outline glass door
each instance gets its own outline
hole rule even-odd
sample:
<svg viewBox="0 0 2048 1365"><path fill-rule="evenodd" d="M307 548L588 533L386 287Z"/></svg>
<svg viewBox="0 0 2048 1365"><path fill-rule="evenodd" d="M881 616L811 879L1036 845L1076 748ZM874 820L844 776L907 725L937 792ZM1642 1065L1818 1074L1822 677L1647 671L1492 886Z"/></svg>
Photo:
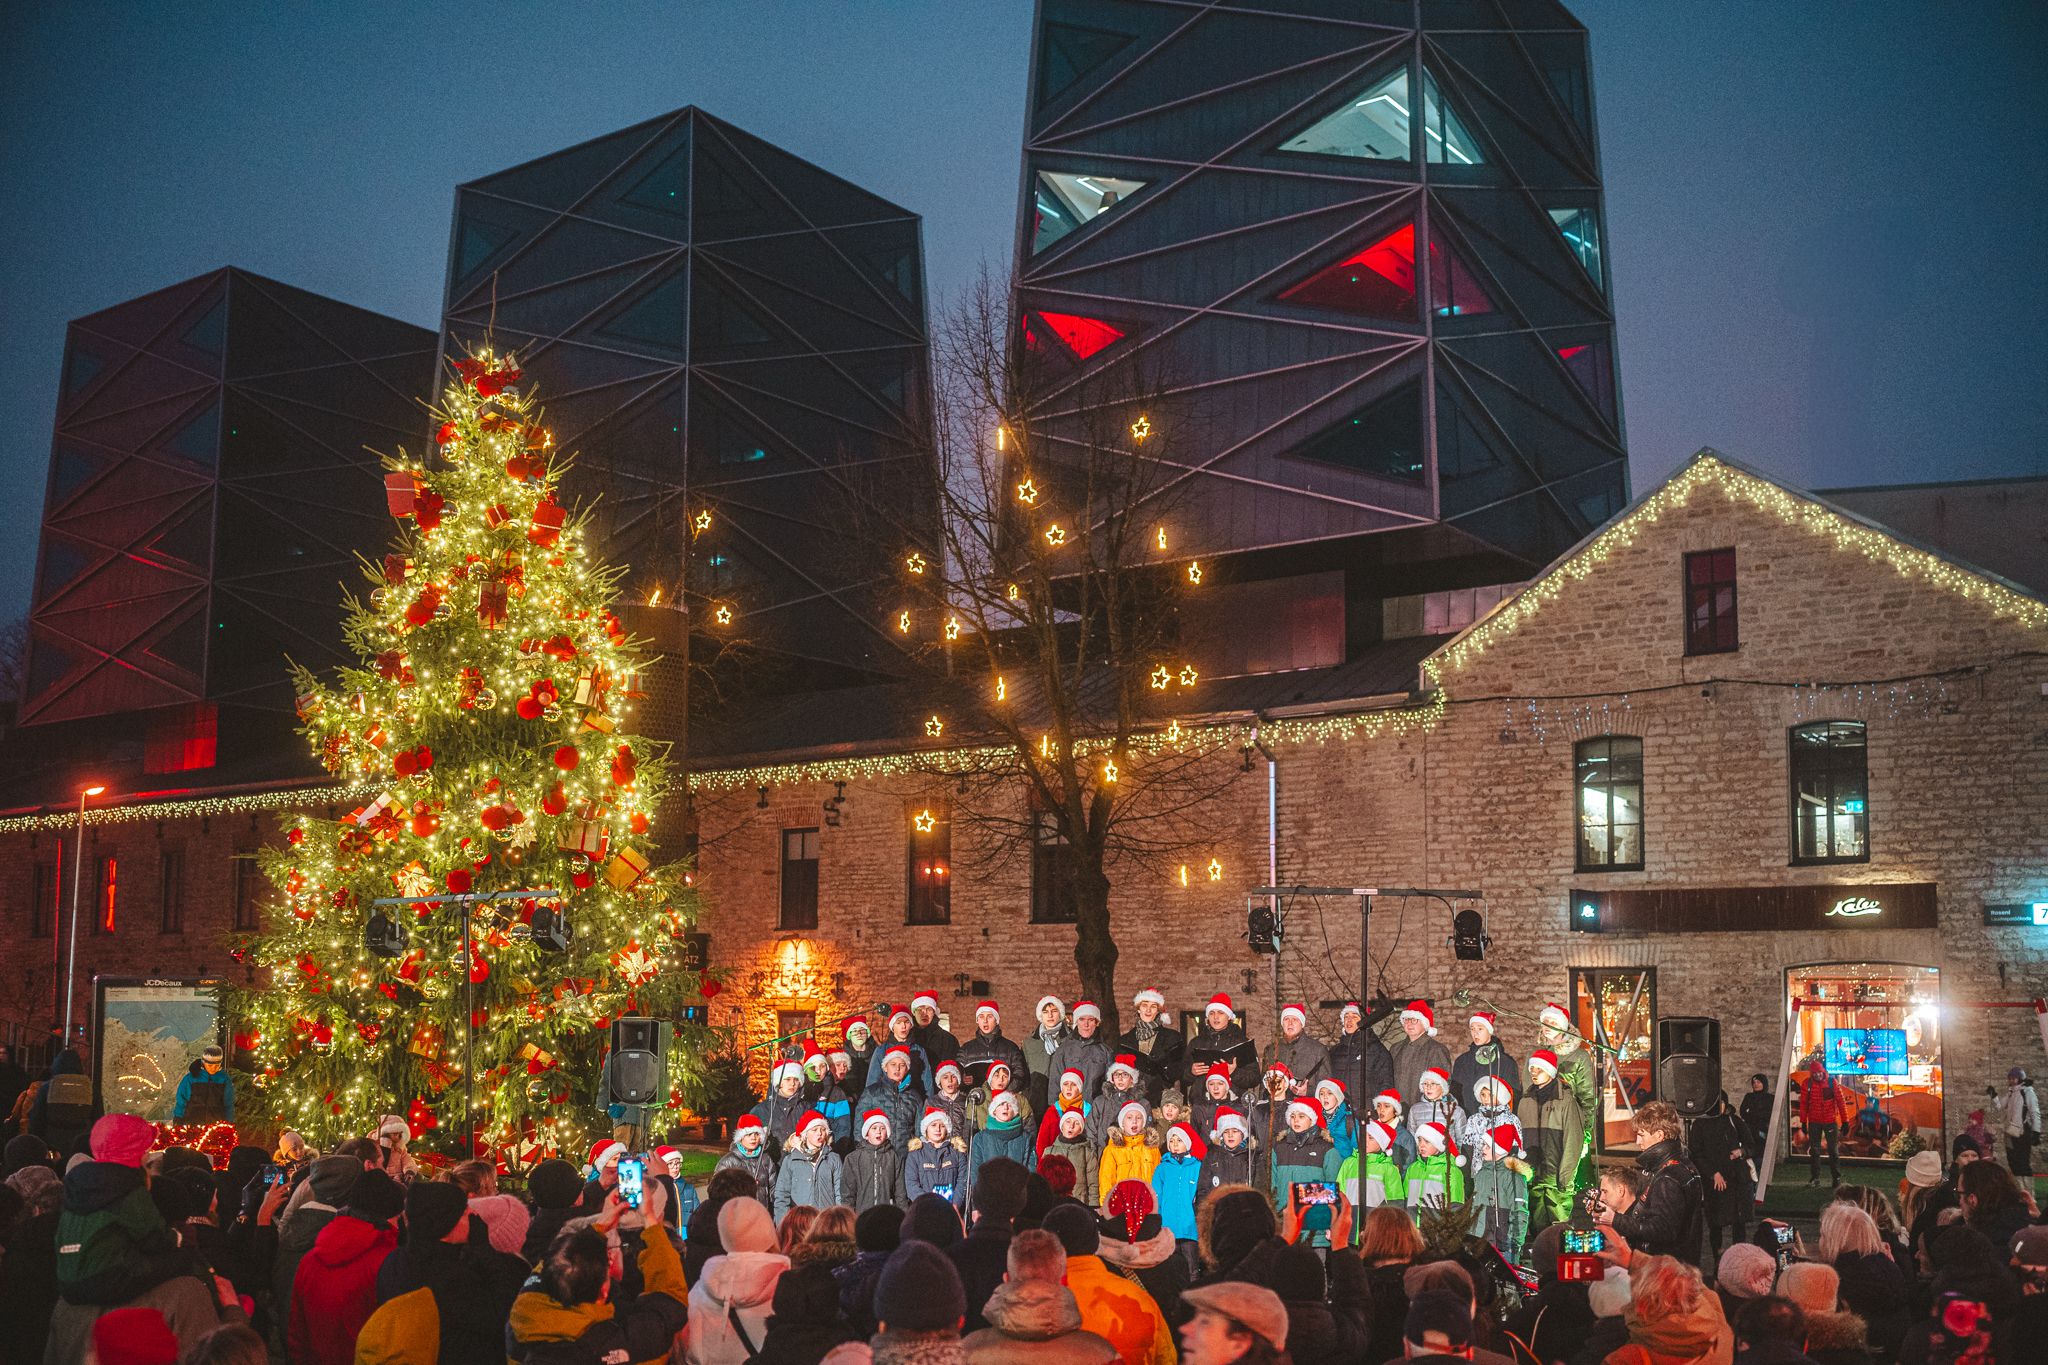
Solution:
<svg viewBox="0 0 2048 1365"><path fill-rule="evenodd" d="M1634 1152L1633 1118L1638 1107L1655 1097L1657 1059L1655 1055L1656 973L1654 968L1576 968L1572 970L1573 1020L1593 1055L1598 1111L1597 1120L1589 1122L1599 1154Z"/></svg>

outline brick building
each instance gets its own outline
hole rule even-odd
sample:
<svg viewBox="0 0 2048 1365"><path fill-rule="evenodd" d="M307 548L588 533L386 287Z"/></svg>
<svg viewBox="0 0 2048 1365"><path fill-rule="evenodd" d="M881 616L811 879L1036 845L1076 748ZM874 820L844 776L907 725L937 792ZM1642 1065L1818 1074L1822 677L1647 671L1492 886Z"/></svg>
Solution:
<svg viewBox="0 0 2048 1365"><path fill-rule="evenodd" d="M1526 1056L1538 1008L1560 1000L1625 1051L1608 1083L1610 1146L1626 1142L1626 1106L1655 1087L1656 1018L1717 1017L1727 1080L1777 1070L1790 997L1807 999L1802 1051L1823 1045L1825 1028L1883 1028L1906 1035L1908 1073L1868 1087L1895 1124L1932 1129L1959 1126L1971 1096L2041 1050L2031 1011L1956 1009L1958 1001L2023 1001L2048 990L2048 930L2000 924L2048 898L2048 671L2048 605L1707 452L1423 661L1411 689L1233 714L1221 706L1188 734L1241 776L1208 816L1215 842L1168 869L1124 870L1114 900L1121 994L1156 985L1178 1009L1228 989L1262 1042L1280 999L1340 1000L1358 989L1359 902L1294 898L1278 959L1252 955L1242 940L1247 889L1266 881L1266 760L1238 755L1255 726L1278 763L1273 849L1279 883L1478 890L1491 942L1484 963L1454 960L1447 903L1381 896L1371 914L1372 991L1436 998L1446 1040L1462 1046L1461 989L1499 1008L1510 1051ZM751 1041L934 987L964 1030L975 998L992 992L1020 1033L1038 996L1076 990L1072 929L1036 921L1030 849L995 858L969 831L945 840L949 785L884 742L762 755L700 774L696 800L710 957L734 987L719 1003ZM915 890L936 862L950 882L941 916ZM849 736L879 708L837 721ZM1311 675L1286 681L1297 694L1318 692Z"/></svg>

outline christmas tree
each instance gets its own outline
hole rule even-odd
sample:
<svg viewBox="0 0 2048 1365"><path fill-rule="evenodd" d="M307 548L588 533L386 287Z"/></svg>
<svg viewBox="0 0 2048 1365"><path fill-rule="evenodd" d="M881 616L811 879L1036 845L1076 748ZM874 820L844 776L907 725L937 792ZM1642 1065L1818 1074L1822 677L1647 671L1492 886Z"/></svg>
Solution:
<svg viewBox="0 0 2048 1365"><path fill-rule="evenodd" d="M466 1090L475 1092L474 1139L515 1166L603 1127L602 1056L610 1021L627 1013L675 1019L686 994L704 985L680 963L694 908L683 867L654 864L651 822L664 790L664 746L630 732L644 660L611 608L620 572L589 561L584 521L556 499L563 465L511 358L482 352L453 366L431 460L387 459L386 498L401 528L393 551L365 569L369 592L347 603L346 642L361 662L328 681L296 672L301 728L324 766L365 793L356 809L285 817L282 843L257 855L277 894L266 928L237 949L262 972L226 998L263 1112L319 1141L373 1130L380 1112L403 1113L420 1144L468 1154L473 1130L462 1120ZM699 1055L684 1037L672 1058Z"/></svg>

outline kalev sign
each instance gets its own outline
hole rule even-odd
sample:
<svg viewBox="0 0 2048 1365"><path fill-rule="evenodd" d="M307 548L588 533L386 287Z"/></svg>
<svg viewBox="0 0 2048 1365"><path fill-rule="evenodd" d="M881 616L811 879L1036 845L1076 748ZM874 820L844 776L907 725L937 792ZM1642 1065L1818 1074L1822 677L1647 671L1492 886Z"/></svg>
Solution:
<svg viewBox="0 0 2048 1365"><path fill-rule="evenodd" d="M1855 918L1879 915L1884 908L1879 901L1866 896L1847 896L1837 901L1825 913L1826 917Z"/></svg>

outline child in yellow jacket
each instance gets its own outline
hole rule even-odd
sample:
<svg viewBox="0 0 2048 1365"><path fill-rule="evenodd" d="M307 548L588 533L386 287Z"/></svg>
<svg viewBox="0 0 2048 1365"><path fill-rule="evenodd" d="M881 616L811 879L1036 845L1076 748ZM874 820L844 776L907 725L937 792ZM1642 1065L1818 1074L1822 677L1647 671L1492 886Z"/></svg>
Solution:
<svg viewBox="0 0 2048 1365"><path fill-rule="evenodd" d="M1115 1125L1100 1156L1099 1167L1099 1201L1106 1202L1110 1192L1119 1181L1134 1180L1148 1185L1161 1156L1158 1140L1149 1130L1151 1112L1142 1099L1132 1099L1125 1102L1116 1115Z"/></svg>

